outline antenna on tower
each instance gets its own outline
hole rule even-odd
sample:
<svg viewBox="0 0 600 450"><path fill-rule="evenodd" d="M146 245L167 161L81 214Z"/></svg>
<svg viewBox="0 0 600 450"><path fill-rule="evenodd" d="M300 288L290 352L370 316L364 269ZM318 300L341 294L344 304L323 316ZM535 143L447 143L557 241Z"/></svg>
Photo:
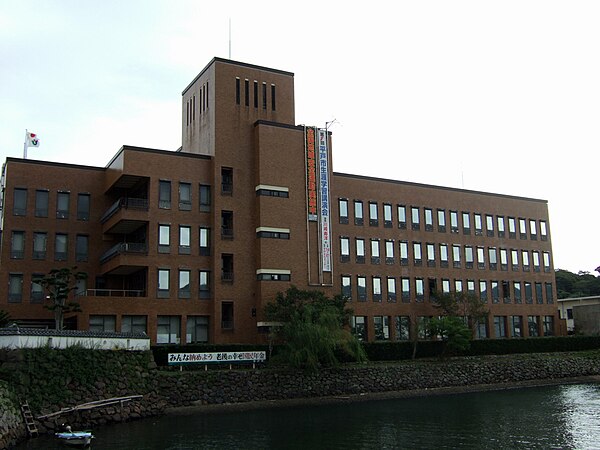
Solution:
<svg viewBox="0 0 600 450"><path fill-rule="evenodd" d="M229 58L231 61L231 18L229 18Z"/></svg>

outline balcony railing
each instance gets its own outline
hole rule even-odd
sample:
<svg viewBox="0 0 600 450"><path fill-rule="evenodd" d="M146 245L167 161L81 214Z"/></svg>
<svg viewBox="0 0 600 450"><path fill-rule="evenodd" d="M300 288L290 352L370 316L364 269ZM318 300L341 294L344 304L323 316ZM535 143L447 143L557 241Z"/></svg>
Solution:
<svg viewBox="0 0 600 450"><path fill-rule="evenodd" d="M130 290L108 289L86 289L88 290L77 293L77 297L146 297L146 294L145 290Z"/></svg>
<svg viewBox="0 0 600 450"><path fill-rule="evenodd" d="M101 223L104 223L118 211L122 208L124 209L128 209L144 211L148 211L148 199L136 198L128 198L124 197L119 199L109 207L103 215L101 219Z"/></svg>
<svg viewBox="0 0 600 450"><path fill-rule="evenodd" d="M102 255L99 262L103 263L118 255L123 254L147 254L148 249L147 244L143 243L119 243L111 248Z"/></svg>

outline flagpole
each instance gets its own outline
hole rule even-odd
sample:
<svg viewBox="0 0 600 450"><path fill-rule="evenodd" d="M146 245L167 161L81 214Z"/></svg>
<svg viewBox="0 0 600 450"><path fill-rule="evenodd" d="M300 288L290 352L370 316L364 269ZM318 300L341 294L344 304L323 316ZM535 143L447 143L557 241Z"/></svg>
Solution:
<svg viewBox="0 0 600 450"><path fill-rule="evenodd" d="M28 132L26 128L25 142L24 140L24 142L23 159L27 159L27 142Z"/></svg>

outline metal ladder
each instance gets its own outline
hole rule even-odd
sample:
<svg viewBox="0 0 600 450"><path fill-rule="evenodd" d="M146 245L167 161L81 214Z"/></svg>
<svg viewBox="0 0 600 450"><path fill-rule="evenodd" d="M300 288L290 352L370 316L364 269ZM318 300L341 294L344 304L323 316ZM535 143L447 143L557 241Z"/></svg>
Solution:
<svg viewBox="0 0 600 450"><path fill-rule="evenodd" d="M27 401L26 401L21 404L21 410L27 429L27 431L30 437L38 437L38 431L34 419Z"/></svg>

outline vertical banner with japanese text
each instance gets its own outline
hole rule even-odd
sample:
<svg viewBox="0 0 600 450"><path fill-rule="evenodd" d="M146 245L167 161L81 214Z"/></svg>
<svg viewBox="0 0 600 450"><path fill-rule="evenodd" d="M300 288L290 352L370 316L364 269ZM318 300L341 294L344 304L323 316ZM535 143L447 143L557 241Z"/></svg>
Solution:
<svg viewBox="0 0 600 450"><path fill-rule="evenodd" d="M331 272L331 244L329 186L328 150L327 141L327 131L324 129L318 129L319 139L318 141L319 145L318 151L319 161L319 184L320 212L322 264L322 270L325 272Z"/></svg>
<svg viewBox="0 0 600 450"><path fill-rule="evenodd" d="M307 185L307 192L308 220L313 221L317 221L318 218L317 213L318 209L317 194L317 164L316 141L316 127L305 127L305 134L306 162L307 177L306 179Z"/></svg>

